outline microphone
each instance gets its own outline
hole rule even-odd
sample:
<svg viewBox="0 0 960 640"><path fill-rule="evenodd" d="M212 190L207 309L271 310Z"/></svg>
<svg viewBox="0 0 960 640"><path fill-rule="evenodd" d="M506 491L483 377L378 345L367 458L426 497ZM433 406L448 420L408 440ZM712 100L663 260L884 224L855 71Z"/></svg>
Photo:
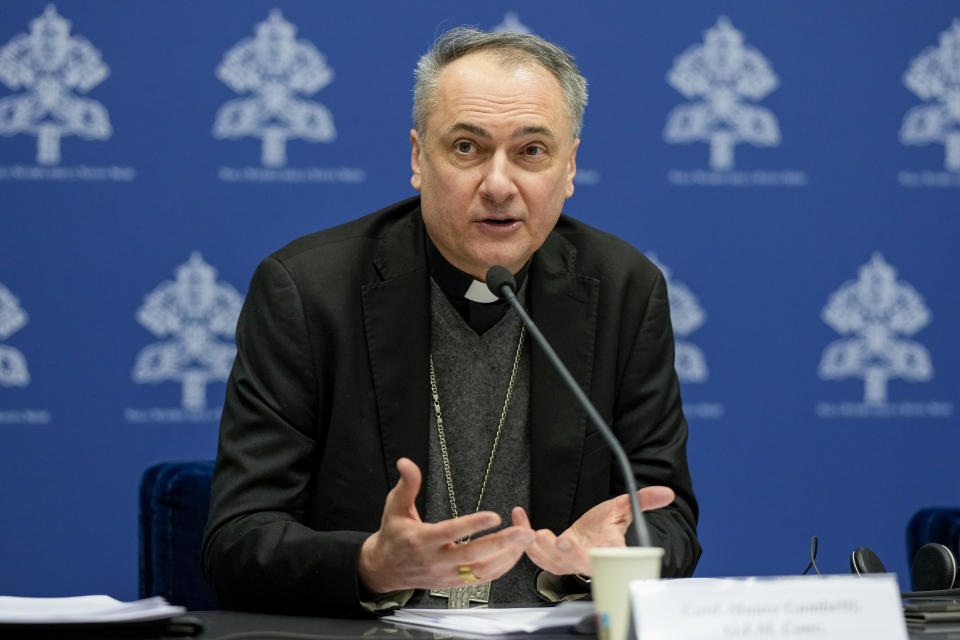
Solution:
<svg viewBox="0 0 960 640"><path fill-rule="evenodd" d="M516 311L529 332L545 354L552 365L581 405L588 418L601 434L613 453L627 486L633 517L633 528L640 547L652 547L648 527L639 505L636 484L625 452L611 430L532 320L515 295L516 283L513 274L504 266L496 265L489 268L486 277L486 283L491 292L507 301Z"/></svg>

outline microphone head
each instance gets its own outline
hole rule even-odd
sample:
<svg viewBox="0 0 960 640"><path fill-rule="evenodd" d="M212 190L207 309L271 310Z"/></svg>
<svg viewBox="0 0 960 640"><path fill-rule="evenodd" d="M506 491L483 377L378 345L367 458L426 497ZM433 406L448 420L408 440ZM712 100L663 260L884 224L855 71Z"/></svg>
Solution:
<svg viewBox="0 0 960 640"><path fill-rule="evenodd" d="M858 547L852 553L850 559L851 573L858 575L862 575L870 573L886 573L887 571L881 560L873 551L866 547Z"/></svg>
<svg viewBox="0 0 960 640"><path fill-rule="evenodd" d="M958 571L957 561L950 549L943 544L935 543L927 543L918 550L912 562L912 574L914 591L926 591L951 589L954 585Z"/></svg>
<svg viewBox="0 0 960 640"><path fill-rule="evenodd" d="M493 294L499 297L503 297L502 291L503 287L508 287L512 291L516 291L516 283L513 274L505 267L498 265L491 266L486 275L485 281L488 288Z"/></svg>

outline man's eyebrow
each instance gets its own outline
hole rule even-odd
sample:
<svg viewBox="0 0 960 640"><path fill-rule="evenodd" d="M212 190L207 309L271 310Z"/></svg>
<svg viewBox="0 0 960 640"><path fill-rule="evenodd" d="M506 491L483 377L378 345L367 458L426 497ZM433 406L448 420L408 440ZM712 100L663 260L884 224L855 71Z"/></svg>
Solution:
<svg viewBox="0 0 960 640"><path fill-rule="evenodd" d="M479 137L489 138L490 134L483 128L472 124L457 122L449 130L450 132L461 131L465 131L473 134Z"/></svg>
<svg viewBox="0 0 960 640"><path fill-rule="evenodd" d="M516 139L531 135L543 135L551 138L555 137L554 133L548 128L544 126L527 126L518 128L514 131L512 137Z"/></svg>
<svg viewBox="0 0 960 640"><path fill-rule="evenodd" d="M556 137L552 130L544 126L526 126L519 127L513 132L512 137L516 139L532 135L542 135L551 138ZM450 127L449 132L464 131L483 138L491 138L490 133L485 129L479 126L467 123L459 122Z"/></svg>

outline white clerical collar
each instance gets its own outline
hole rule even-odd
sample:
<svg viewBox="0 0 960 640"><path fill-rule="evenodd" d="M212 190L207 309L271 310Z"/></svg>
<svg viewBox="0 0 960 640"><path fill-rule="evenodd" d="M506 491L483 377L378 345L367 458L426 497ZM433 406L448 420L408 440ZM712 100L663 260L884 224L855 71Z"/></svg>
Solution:
<svg viewBox="0 0 960 640"><path fill-rule="evenodd" d="M490 291L486 284L475 279L474 278L464 296L467 300L479 303L490 303L498 301L498 297Z"/></svg>

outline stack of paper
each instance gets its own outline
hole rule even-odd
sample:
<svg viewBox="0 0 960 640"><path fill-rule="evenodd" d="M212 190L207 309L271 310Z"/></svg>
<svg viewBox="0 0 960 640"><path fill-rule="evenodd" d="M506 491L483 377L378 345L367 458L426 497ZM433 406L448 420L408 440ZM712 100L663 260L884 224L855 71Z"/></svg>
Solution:
<svg viewBox="0 0 960 640"><path fill-rule="evenodd" d="M922 630L929 633L950 633L957 634L960 630L960 599L949 597L923 597L904 600L903 606L907 626L909 630L914 631Z"/></svg>
<svg viewBox="0 0 960 640"><path fill-rule="evenodd" d="M593 602L564 602L556 607L513 608L433 609L400 609L383 620L397 624L457 632L458 634L491 635L534 633L560 629L569 629L588 616L592 616L594 612Z"/></svg>
<svg viewBox="0 0 960 640"><path fill-rule="evenodd" d="M187 610L183 607L169 605L163 598L157 597L131 602L121 602L105 595L94 595L62 598L33 598L0 596L0 624L64 624L138 622L164 619L184 614Z"/></svg>

